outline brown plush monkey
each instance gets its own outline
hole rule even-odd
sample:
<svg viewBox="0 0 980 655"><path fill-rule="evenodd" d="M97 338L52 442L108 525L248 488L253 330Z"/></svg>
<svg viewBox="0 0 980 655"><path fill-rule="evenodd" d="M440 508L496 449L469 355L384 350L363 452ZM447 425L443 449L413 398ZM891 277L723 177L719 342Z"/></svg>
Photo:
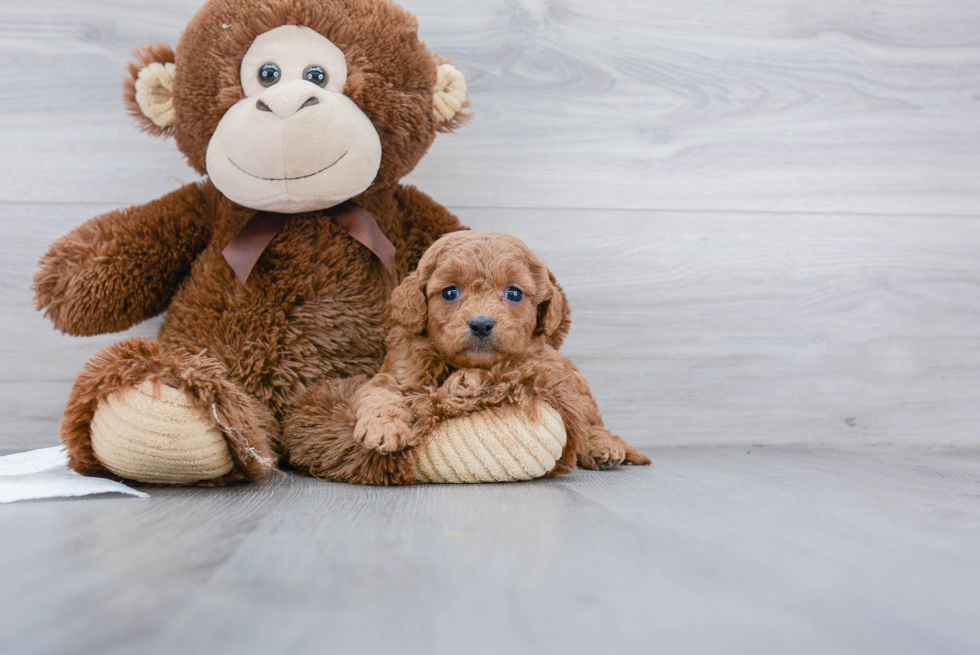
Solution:
<svg viewBox="0 0 980 655"><path fill-rule="evenodd" d="M375 373L383 359L390 290L415 267L425 248L446 232L462 229L456 217L417 189L398 182L418 164L439 131L450 131L464 122L465 82L458 70L433 55L418 38L415 18L388 0L209 0L190 21L175 50L156 44L138 51L124 89L129 110L152 135L172 136L192 167L206 177L149 203L95 217L51 245L34 280L37 304L62 332L79 336L119 331L166 311L157 341L133 338L104 349L79 374L67 403L60 434L69 452L69 465L79 473L165 484L216 484L262 478L286 452L281 425L316 411L315 397L334 380ZM353 445L342 479L382 483L399 482L386 472L399 470L389 456ZM316 441L316 430L306 429L304 439Z"/></svg>

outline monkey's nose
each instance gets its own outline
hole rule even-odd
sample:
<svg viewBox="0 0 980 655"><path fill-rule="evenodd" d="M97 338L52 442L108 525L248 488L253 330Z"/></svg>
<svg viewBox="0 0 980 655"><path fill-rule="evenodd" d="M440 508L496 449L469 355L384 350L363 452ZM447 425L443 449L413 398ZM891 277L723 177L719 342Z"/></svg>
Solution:
<svg viewBox="0 0 980 655"><path fill-rule="evenodd" d="M494 331L496 323L494 319L486 316L481 316L470 319L468 325L473 336L482 339L489 337Z"/></svg>
<svg viewBox="0 0 980 655"><path fill-rule="evenodd" d="M281 88L277 85L263 93L256 101L256 109L263 112L268 112L284 119L294 115L303 109L320 103L320 99L315 90L311 90L309 83L284 83Z"/></svg>

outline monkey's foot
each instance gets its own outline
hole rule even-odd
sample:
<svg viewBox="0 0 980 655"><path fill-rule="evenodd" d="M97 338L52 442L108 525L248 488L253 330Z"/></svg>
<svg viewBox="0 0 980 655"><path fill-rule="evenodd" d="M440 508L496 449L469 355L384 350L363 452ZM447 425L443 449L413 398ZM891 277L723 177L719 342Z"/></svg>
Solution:
<svg viewBox="0 0 980 655"><path fill-rule="evenodd" d="M215 420L205 410L195 407L188 393L164 384L155 385L147 380L134 387L122 388L99 401L90 427L92 448L99 462L117 476L147 483L183 485L220 477L232 471L234 465L229 447Z"/></svg>
<svg viewBox="0 0 980 655"><path fill-rule="evenodd" d="M529 480L542 477L554 468L562 454L567 438L561 417L549 404L540 402L537 421L531 421L528 415L509 406L496 407L446 420L438 424L421 445L415 449L415 475L418 482L435 483L456 483L499 482Z"/></svg>
<svg viewBox="0 0 980 655"><path fill-rule="evenodd" d="M62 421L61 438L68 450L70 468L82 474L160 484L185 485L189 484L214 485L261 478L276 465L270 438L276 431L276 423L269 410L231 381L223 365L203 353L192 355L180 349L167 350L151 340L136 338L108 347L96 356L76 379Z"/></svg>

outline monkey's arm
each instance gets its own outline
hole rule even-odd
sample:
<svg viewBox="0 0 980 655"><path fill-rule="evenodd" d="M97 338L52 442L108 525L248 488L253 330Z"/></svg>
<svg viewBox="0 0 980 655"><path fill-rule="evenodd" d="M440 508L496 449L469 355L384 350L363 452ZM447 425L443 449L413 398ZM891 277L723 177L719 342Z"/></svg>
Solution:
<svg viewBox="0 0 980 655"><path fill-rule="evenodd" d="M37 309L45 312L59 330L70 335L85 336L124 330L163 311L168 306L177 287L209 240L211 228L203 184L189 184L147 204L113 211L91 219L56 241L41 259L33 284Z"/></svg>

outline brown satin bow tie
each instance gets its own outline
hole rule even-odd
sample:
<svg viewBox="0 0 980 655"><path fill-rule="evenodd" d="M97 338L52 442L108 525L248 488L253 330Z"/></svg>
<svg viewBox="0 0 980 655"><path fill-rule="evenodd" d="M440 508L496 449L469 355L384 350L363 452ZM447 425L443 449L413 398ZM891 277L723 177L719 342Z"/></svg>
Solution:
<svg viewBox="0 0 980 655"><path fill-rule="evenodd" d="M290 217L286 215L260 211L248 222L227 246L222 253L240 281L245 285L253 268L269 244ZM333 221L353 238L373 252L381 261L390 274L394 272L395 247L381 230L372 215L364 208L354 202L347 202L333 210L331 217Z"/></svg>

